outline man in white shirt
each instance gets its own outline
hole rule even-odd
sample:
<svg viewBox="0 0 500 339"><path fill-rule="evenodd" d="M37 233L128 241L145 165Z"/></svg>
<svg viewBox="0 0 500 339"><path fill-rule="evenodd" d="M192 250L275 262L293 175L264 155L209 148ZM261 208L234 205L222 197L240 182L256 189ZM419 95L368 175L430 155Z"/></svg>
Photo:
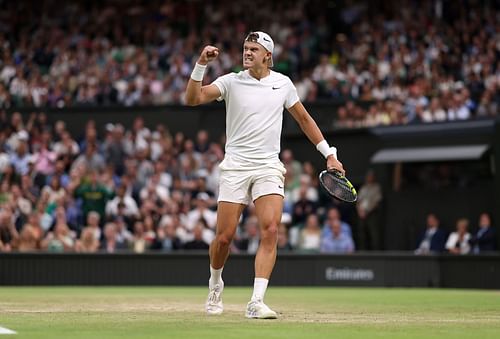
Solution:
<svg viewBox="0 0 500 339"><path fill-rule="evenodd" d="M221 275L242 211L249 202L254 202L260 229L261 241L256 255L254 289L251 301L247 304L246 318L276 318L277 314L264 304L263 300L270 276L276 260L278 227L280 223L283 206L285 169L279 158L283 111L284 107L290 112L306 135L327 160L327 168L331 170L336 169L344 173L342 165L336 158L336 149L328 145L317 125L299 100L296 89L289 78L270 69L273 64L272 57L274 43L270 36L263 32L251 32L245 39L243 49L243 72L227 74L218 78L210 85L202 86L203 76L208 63L218 57L219 49L213 46L205 46L194 68L186 89L186 104L194 106L217 100L224 100L226 105L226 153L221 165L217 217L216 236L210 247L210 266L209 293L206 305L207 314L221 314L223 310L221 295L224 285Z"/></svg>

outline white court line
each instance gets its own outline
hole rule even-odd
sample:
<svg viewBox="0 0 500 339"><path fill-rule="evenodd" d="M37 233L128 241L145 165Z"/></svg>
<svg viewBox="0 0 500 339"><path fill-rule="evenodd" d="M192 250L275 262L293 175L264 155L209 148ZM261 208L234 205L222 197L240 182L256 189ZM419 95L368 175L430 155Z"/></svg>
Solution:
<svg viewBox="0 0 500 339"><path fill-rule="evenodd" d="M17 332L11 330L0 326L0 334L17 334Z"/></svg>

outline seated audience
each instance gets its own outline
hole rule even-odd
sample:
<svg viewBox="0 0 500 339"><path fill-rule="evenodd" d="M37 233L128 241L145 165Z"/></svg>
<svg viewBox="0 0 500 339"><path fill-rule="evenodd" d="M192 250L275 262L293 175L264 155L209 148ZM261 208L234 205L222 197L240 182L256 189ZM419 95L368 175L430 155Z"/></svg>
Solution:
<svg viewBox="0 0 500 339"><path fill-rule="evenodd" d="M415 254L423 254L440 253L444 251L446 242L447 236L446 232L440 228L440 222L436 215L432 213L427 215L426 224L426 229L420 237L418 243L417 249L415 250Z"/></svg>
<svg viewBox="0 0 500 339"><path fill-rule="evenodd" d="M450 234L446 243L445 247L448 252L454 254L468 254L471 248L470 245L470 234L468 231L469 222L468 219L462 218L457 220L456 227L456 231Z"/></svg>
<svg viewBox="0 0 500 339"><path fill-rule="evenodd" d="M481 253L493 251L496 249L496 243L497 241L495 231L491 224L491 216L487 213L481 213L479 220L479 225L478 229L476 233L472 235L470 240L472 248L472 253L476 254Z"/></svg>

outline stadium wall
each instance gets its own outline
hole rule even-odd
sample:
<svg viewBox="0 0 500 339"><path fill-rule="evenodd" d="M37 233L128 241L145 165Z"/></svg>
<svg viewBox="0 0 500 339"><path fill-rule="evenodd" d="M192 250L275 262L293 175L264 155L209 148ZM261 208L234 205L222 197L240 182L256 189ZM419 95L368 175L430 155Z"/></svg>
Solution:
<svg viewBox="0 0 500 339"><path fill-rule="evenodd" d="M439 255L421 256L405 253L383 253L367 254L359 253L346 256L337 255L291 254L280 254L272 277L272 284L276 286L361 286L384 287L434 287L496 289L500 289L500 255L458 256ZM152 285L205 286L208 278L208 257L206 253L146 254L62 254L37 253L12 253L0 255L0 286L60 285ZM227 285L236 286L249 286L254 276L254 255L233 254L225 267L224 278Z"/></svg>

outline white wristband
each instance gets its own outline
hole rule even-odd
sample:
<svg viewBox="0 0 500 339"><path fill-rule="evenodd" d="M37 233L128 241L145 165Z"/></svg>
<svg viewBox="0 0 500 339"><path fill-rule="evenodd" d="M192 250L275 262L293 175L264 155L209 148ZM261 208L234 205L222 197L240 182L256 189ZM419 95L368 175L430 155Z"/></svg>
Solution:
<svg viewBox="0 0 500 339"><path fill-rule="evenodd" d="M329 155L333 155L336 160L337 158L337 149L334 147L329 145L327 141L325 140L323 140L317 144L316 147L319 152L325 157L325 160Z"/></svg>
<svg viewBox="0 0 500 339"><path fill-rule="evenodd" d="M194 68L191 74L191 78L192 80L201 82L203 79L204 74L205 70L207 67L207 65L202 65L198 63L196 63Z"/></svg>

